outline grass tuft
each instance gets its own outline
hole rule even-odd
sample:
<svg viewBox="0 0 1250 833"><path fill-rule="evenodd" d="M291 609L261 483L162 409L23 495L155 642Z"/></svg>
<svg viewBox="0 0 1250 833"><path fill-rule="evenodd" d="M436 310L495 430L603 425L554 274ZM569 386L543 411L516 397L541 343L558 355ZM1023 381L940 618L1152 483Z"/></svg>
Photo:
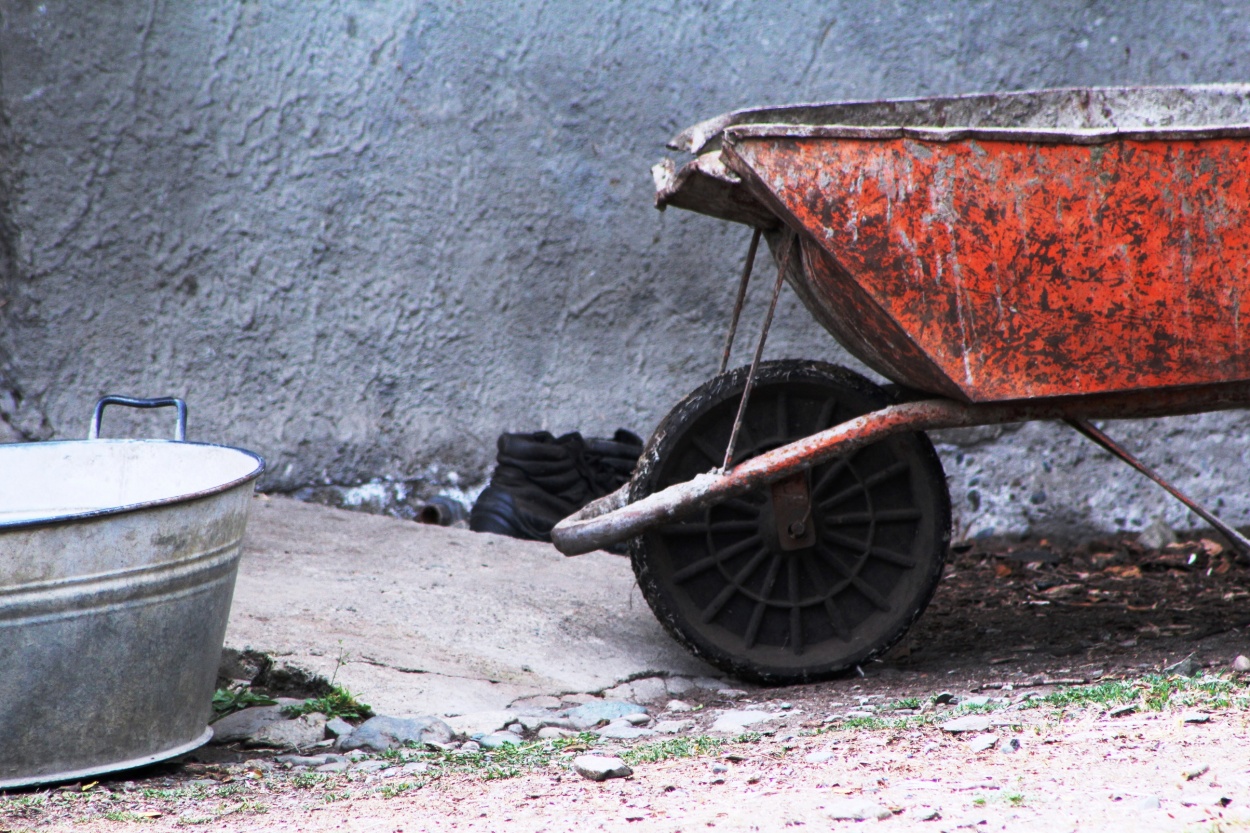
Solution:
<svg viewBox="0 0 1250 833"><path fill-rule="evenodd" d="M255 692L248 688L224 688L215 690L212 700L212 707L215 720L237 711L254 706L263 706L276 705L276 701L268 696Z"/></svg>
<svg viewBox="0 0 1250 833"><path fill-rule="evenodd" d="M342 685L334 685L326 695L320 697L306 699L303 703L285 707L283 713L292 717L315 713L322 713L328 718L340 717L346 720L363 720L375 715L370 706L361 702Z"/></svg>

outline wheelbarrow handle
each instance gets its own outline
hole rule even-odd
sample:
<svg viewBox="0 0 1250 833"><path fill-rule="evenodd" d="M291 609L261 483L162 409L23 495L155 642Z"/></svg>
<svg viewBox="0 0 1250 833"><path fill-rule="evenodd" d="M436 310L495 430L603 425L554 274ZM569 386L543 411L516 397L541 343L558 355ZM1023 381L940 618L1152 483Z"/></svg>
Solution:
<svg viewBox="0 0 1250 833"><path fill-rule="evenodd" d="M1159 390L1151 389L1099 395L975 403L936 398L900 403L869 413L744 461L729 471L713 470L630 503L624 489L590 504L552 528L552 542L565 555L577 555L627 540L650 528L758 488L900 432L987 425L1043 419L1084 420L1142 418L1250 407L1250 381L1230 384Z"/></svg>
<svg viewBox="0 0 1250 833"><path fill-rule="evenodd" d="M109 405L122 405L135 408L146 409L165 407L176 407L176 419L174 437L174 441L186 441L187 406L184 400L172 397L158 398L139 398L117 395L106 395L98 400L95 406L88 431L87 440L98 440L100 425L105 407Z"/></svg>

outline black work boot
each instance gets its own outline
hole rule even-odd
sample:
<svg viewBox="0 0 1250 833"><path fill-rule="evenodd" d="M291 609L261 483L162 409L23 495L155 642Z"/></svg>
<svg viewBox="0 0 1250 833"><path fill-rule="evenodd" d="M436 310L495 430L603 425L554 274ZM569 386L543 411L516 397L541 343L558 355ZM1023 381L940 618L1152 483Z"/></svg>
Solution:
<svg viewBox="0 0 1250 833"><path fill-rule="evenodd" d="M498 440L497 466L489 484L476 501L470 514L470 528L475 531L490 532L527 540L549 541L552 527L593 500L611 492L627 483L642 448L642 440L622 428L610 439L585 439L575 432L557 438L547 432L501 435Z"/></svg>

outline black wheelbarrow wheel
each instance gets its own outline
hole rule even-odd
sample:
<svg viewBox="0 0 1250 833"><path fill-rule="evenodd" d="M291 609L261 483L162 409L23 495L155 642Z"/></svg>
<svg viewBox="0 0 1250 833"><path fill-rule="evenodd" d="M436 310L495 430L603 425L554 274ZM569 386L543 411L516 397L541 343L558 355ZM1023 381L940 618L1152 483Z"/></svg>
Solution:
<svg viewBox="0 0 1250 833"><path fill-rule="evenodd" d="M696 655L737 677L769 684L790 684L832 677L880 655L899 640L925 608L940 579L950 538L950 503L943 469L931 443L922 432L896 435L783 481L645 532L630 542L631 559L642 593L665 628ZM761 363L739 436L733 464L893 403L892 394L857 373L822 362L786 360ZM646 446L630 485L631 502L721 465L747 375L746 367L713 378L679 403L660 424ZM794 515L796 493L806 515Z"/></svg>

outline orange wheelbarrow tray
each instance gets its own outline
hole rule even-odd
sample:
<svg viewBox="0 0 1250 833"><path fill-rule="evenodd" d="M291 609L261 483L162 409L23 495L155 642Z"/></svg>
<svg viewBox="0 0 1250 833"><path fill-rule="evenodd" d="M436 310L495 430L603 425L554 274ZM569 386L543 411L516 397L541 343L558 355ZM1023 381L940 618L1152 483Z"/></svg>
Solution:
<svg viewBox="0 0 1250 833"><path fill-rule="evenodd" d="M1187 87L1072 89L955 97L792 106L738 111L694 125L669 144L694 156L680 167L667 160L654 168L657 207L676 206L747 225L755 231L728 340L730 344L760 235L772 249L779 272L818 322L850 353L895 384L828 425L818 412L798 420L785 400L798 390L787 379L798 373L811 411L823 390L869 389L842 370L788 369L759 362L771 309L750 367L721 376L715 394L706 385L678 406L653 437L632 484L557 525L552 540L568 555L634 539L701 517L704 526L723 525L701 551L718 553L717 534L780 539L780 553L815 547L813 527L832 527L812 511L817 469L927 429L1059 418L1159 480L1088 422L1092 419L1157 417L1250 405L1250 338L1243 337L1250 300L1250 84ZM824 583L808 562L764 557L741 564L738 552L693 571L721 573L730 600L692 610L713 631L724 604L736 604L740 649L753 651L776 601L792 622L775 624L778 655L792 654L812 615L833 635L847 596L803 594L823 583L888 606L854 579L874 561L872 540L889 522L879 520L826 551L865 549L857 558L823 555L815 561L835 575ZM655 473L675 431L702 448L703 461L679 464L684 480ZM707 513L753 493L768 507L762 527ZM725 400L715 428L693 398ZM668 560L679 565L680 538L702 535L691 528L670 535ZM1186 501L1239 547L1250 546L1238 533ZM761 433L771 438L734 448L740 434ZM855 627L839 632L852 643Z"/></svg>

